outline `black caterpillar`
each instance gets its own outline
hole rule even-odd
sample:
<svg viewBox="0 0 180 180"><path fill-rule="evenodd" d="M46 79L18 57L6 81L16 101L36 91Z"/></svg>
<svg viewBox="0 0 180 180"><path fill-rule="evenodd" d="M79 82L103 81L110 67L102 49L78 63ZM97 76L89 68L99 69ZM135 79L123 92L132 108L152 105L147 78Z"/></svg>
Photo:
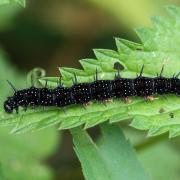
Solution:
<svg viewBox="0 0 180 180"><path fill-rule="evenodd" d="M121 66L119 63L115 63L115 68L118 69L118 74L115 74L114 80L98 80L98 74L96 70L96 75L93 82L89 83L77 83L76 75L73 81L73 86L69 87L65 87L59 82L57 87L53 89L47 88L47 81L45 87L41 88L37 88L33 86L29 88L21 90L16 90L13 85L9 81L9 83L15 92L12 97L8 97L4 104L4 109L6 113L12 113L14 109L17 113L20 106L26 110L29 106L33 107L42 106L49 106L64 107L68 105L77 104L86 104L92 100L103 101L113 98L122 98L124 99L133 96L147 97L156 94L162 95L165 94L173 94L180 95L180 80L178 77L180 74L175 75L171 78L162 77L163 67L160 74L154 78L146 77L142 76L144 66L143 66L139 75L135 79L125 78L121 78L120 73Z"/></svg>

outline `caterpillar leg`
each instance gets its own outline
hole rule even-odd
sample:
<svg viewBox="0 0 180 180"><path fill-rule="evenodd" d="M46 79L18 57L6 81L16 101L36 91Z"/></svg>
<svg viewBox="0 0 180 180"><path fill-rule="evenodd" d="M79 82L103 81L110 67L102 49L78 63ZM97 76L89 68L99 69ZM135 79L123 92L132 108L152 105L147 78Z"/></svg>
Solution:
<svg viewBox="0 0 180 180"><path fill-rule="evenodd" d="M87 107L88 106L94 103L91 101L89 101L89 102L82 104Z"/></svg>
<svg viewBox="0 0 180 180"><path fill-rule="evenodd" d="M109 98L110 99L106 99L102 101L101 101L104 106L107 107L107 103L112 103L113 101L113 99Z"/></svg>
<svg viewBox="0 0 180 180"><path fill-rule="evenodd" d="M127 97L123 98L123 101L128 104L132 103L132 99L128 98L130 97Z"/></svg>
<svg viewBox="0 0 180 180"><path fill-rule="evenodd" d="M86 111L88 109L86 108L94 102L90 101L89 102L83 103L83 107Z"/></svg>
<svg viewBox="0 0 180 180"><path fill-rule="evenodd" d="M113 99L112 98L104 100L104 101L108 103L108 102L111 103L113 102Z"/></svg>
<svg viewBox="0 0 180 180"><path fill-rule="evenodd" d="M155 101L153 100L158 99L153 96L147 96L143 98L147 101Z"/></svg>

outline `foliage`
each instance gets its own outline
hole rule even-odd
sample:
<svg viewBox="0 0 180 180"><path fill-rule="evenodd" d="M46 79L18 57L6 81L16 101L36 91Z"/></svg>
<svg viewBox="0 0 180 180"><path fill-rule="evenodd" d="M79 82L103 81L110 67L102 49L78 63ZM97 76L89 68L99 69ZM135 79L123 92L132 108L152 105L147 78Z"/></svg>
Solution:
<svg viewBox="0 0 180 180"><path fill-rule="evenodd" d="M180 99L177 97L172 95L168 95L164 97L157 97L154 101L148 102L141 98L134 97L131 103L125 103L120 100L115 100L111 103L107 103L106 107L102 103L96 102L88 106L86 110L81 106L77 106L77 105L66 108L66 114L64 111L57 108L47 108L45 111L42 107L35 110L30 109L26 112L21 111L21 113L19 114L8 115L2 112L0 113L1 121L0 120L1 125L15 125L13 132L18 133L41 129L56 124L60 124L60 129L68 129L85 124L85 129L96 125L108 120L112 123L122 121L122 120L133 119L131 126L143 130L149 130L148 136L154 136L170 131L170 137L174 137L180 135ZM67 86L72 85L72 79L75 73L79 82L92 82L96 69L98 70L99 79L113 79L116 71L112 68L115 62L120 62L124 67L122 74L123 77L135 77L140 70L143 63L145 66L144 75L154 77L161 70L163 63L165 66L165 70L163 75L167 77L172 77L172 75L178 73L180 65L178 48L180 44L178 39L180 32L180 8L173 6L169 6L167 9L171 17L153 17L152 21L154 25L154 29L146 28L135 29L142 42L142 44L131 42L127 40L116 38L116 43L118 51L99 49L95 50L95 54L98 60L92 59L79 60L84 69L85 70L81 70L70 68L59 68L63 78L63 83ZM47 79L49 87L56 87L59 77L47 77L40 80L43 84ZM174 118L170 118L170 113L174 113Z"/></svg>
<svg viewBox="0 0 180 180"><path fill-rule="evenodd" d="M130 144L125 138L121 130L118 126L113 125L109 125L104 123L100 126L101 128L102 136L97 144L93 141L87 133L87 132L78 128L71 130L73 137L75 146L75 150L77 155L81 162L83 170L84 175L87 180L116 180L123 179L132 180L132 176L134 180L145 180L150 179L139 163L136 157L135 153Z"/></svg>
<svg viewBox="0 0 180 180"><path fill-rule="evenodd" d="M57 132L50 128L40 132L36 131L56 124L60 124L60 129L70 129L73 137L75 151L81 163L84 175L87 180L97 180L141 179L149 179L149 173L153 179L179 179L179 150L176 142L177 150L173 149L166 141L153 146L148 142L152 138L148 138L147 142L149 148L141 142L139 146L135 145L139 159L146 169L145 171L138 160L134 151L129 142L124 136L120 128L116 124L111 125L103 121L108 121L112 123L133 119L131 125L138 129L149 130L149 135L152 136L161 134L170 131L170 137L178 136L180 133L180 109L178 97L172 96L158 97L152 102L146 102L140 98L133 98L133 102L127 103L119 100L115 100L105 106L100 102L94 102L85 109L81 106L75 106L67 107L65 112L56 108L37 108L37 110L29 109L27 113L22 111L18 114L8 115L4 113L2 104L0 108L0 124L14 126L12 132L19 133L36 130L34 134L26 134L19 136L8 134L9 130L2 127L0 133L1 144L0 157L0 179L41 179L49 179L53 176L45 164L45 158L53 151L57 138ZM160 17L155 17L151 20L154 24L154 29L142 28L136 30L143 44L131 42L123 39L116 38L117 51L99 49L94 51L97 59L89 59L79 60L85 70L79 70L71 68L59 68L63 77L63 83L67 86L71 86L74 73L76 74L79 82L91 82L97 67L100 79L113 79L116 71L113 68L114 63L118 61L125 67L122 73L122 77L135 77L141 68L142 64L145 64L145 75L154 77L161 69L163 64L165 64L165 70L164 75L170 77L175 73L179 72L180 65L178 48L180 42L178 39L180 31L180 8L172 6L167 9L171 17L166 18ZM1 91L0 102L3 103L4 99L9 95L11 90L5 80L8 79L18 88L22 88L26 86L22 77L14 67L4 60L4 56L1 50L0 55L0 71ZM100 138L96 141L91 138L87 132L80 127L85 124L84 128L88 128L99 124L101 132ZM59 77L47 77L39 80L43 85L48 78L48 85L54 88ZM38 72L45 73L40 69L35 69L29 74L28 79ZM10 1L6 0L5 3L12 3L17 2L23 5L24 1L18 0ZM173 112L174 118L169 115ZM156 140L161 137L159 135ZM133 134L130 135L135 138Z"/></svg>

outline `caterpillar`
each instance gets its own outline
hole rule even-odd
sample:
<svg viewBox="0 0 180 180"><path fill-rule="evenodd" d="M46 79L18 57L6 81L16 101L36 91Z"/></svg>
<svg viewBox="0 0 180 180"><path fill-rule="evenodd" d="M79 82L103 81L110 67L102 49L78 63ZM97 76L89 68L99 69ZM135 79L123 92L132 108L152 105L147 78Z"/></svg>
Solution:
<svg viewBox="0 0 180 180"><path fill-rule="evenodd" d="M93 82L87 83L78 83L75 75L73 81L73 85L70 87L64 87L60 80L57 87L53 89L47 88L47 80L45 87L39 88L33 86L26 89L18 90L8 81L10 85L14 90L14 94L12 97L8 97L4 104L4 109L6 113L13 113L14 109L18 113L20 105L26 111L28 107L48 106L63 107L74 104L88 104L89 102L94 100L99 101L105 101L109 99L116 98L120 98L125 99L132 96L147 97L157 94L159 95L170 94L180 95L180 84L179 73L171 78L167 78L162 76L164 65L159 75L154 78L148 77L144 77L143 74L144 64L142 67L139 75L135 78L123 78L120 74L121 66L118 62L114 64L114 68L118 70L118 73L115 73L115 78L112 80L99 80L97 69Z"/></svg>

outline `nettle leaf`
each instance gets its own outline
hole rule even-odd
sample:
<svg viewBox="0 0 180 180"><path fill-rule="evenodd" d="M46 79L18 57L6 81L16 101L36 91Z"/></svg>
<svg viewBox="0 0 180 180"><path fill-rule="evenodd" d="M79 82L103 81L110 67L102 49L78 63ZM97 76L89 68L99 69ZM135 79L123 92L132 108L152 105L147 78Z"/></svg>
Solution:
<svg viewBox="0 0 180 180"><path fill-rule="evenodd" d="M81 163L84 176L86 180L118 180L122 179L131 180L131 179L136 180L146 180L150 179L149 175L143 168L139 162L133 149L130 144L123 135L122 131L119 127L114 125L110 125L106 123L104 123L100 126L102 135L98 142L94 142L88 134L88 133L80 128L75 128L71 130L73 137L73 141L75 146L74 148L77 155Z"/></svg>
<svg viewBox="0 0 180 180"><path fill-rule="evenodd" d="M117 100L107 103L106 107L100 102L94 102L85 109L80 105L73 105L65 108L65 113L62 109L54 108L38 108L35 110L30 109L26 112L21 111L19 114L8 115L2 112L0 115L1 118L0 125L13 125L14 127L12 131L14 133L21 133L23 132L41 129L55 124L59 124L59 129L70 129L84 124L84 129L92 127L105 121L113 123L131 119L132 121L131 126L143 130L149 130L148 136L154 136L170 131L170 137L174 137L180 135L180 98L173 95L168 95L166 96L157 96L155 100L150 102L146 101L142 98L134 97L131 102L127 103L121 100ZM116 38L117 51L101 49L95 49L94 52L97 58L98 59L84 59L79 61L84 69L80 70L71 68L60 68L64 86L72 86L72 79L75 73L79 82L92 82L96 69L98 70L98 75L99 79L113 79L116 71L113 67L115 62L120 62L124 67L121 73L123 77L136 77L136 74L139 73L143 64L145 65L144 76L155 77L164 64L165 67L164 72L164 77L172 77L172 75L179 72L180 68L180 7L170 6L167 9L170 16L166 18L162 17L152 17L153 28L143 28L135 29L142 43L136 43L120 38ZM56 87L59 77L47 77L39 79L43 85L47 79L49 87ZM174 118L170 117L170 113L174 113Z"/></svg>

